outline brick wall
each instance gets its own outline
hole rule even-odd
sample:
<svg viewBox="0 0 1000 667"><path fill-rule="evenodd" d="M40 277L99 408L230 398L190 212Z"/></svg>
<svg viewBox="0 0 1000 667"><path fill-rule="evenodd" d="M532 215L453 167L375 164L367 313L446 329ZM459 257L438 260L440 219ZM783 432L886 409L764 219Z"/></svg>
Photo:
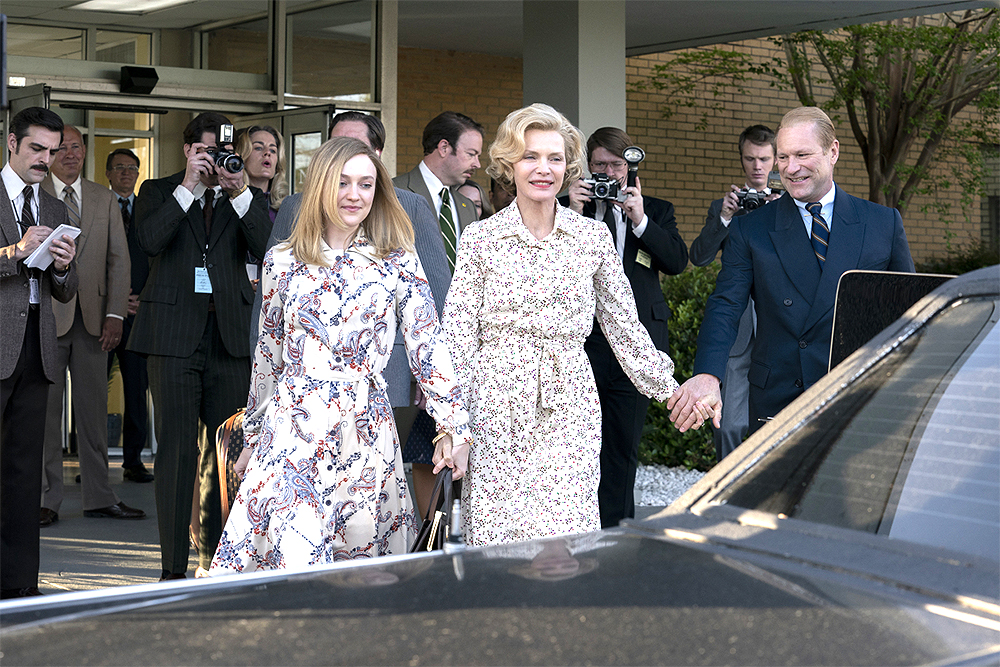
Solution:
<svg viewBox="0 0 1000 667"><path fill-rule="evenodd" d="M499 125L510 111L522 107L522 67L520 58L506 58L463 52L400 48L398 55L397 171L401 173L411 170L423 157L421 142L423 127L435 116L447 110L463 113L482 124L485 129L483 168L487 167L488 159L485 155ZM488 187L489 178L481 168L474 177L483 187Z"/></svg>
<svg viewBox="0 0 1000 667"><path fill-rule="evenodd" d="M760 122L775 129L783 113L799 104L793 92L773 89L767 81L745 84L749 94L732 94L723 99L725 110L711 115L705 128L698 130L702 110L686 110L667 120L662 117L664 94L654 90L632 91L632 85L649 77L655 65L672 58L671 53L627 58L627 132L648 154L639 171L644 193L673 202L681 234L690 243L702 228L709 203L727 192L730 183L743 184L736 143L739 134L746 126ZM505 115L522 105L522 61L479 54L400 48L399 57L398 171L407 171L422 158L420 139L423 127L436 114L449 109L465 113L486 126L485 153ZM962 244L982 236L981 203L977 197L971 204L967 220L962 213L957 191L946 191L935 196L915 197L903 218L914 260L919 262L945 253L947 232L953 235L953 244ZM845 191L865 199L868 195L867 172L859 149L845 118L836 123L842 152L834 176ZM766 40L751 40L728 46L764 59L773 55L774 48ZM951 221L945 226L935 211L921 212L921 207L934 203L935 197L952 203ZM475 177L484 186L489 180L482 170ZM938 164L940 173L949 173L953 164Z"/></svg>

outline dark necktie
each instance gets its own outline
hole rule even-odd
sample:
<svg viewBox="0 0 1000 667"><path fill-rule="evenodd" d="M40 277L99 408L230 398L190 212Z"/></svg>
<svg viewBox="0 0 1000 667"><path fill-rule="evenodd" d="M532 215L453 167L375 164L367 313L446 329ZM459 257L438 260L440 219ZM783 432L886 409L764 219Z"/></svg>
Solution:
<svg viewBox="0 0 1000 667"><path fill-rule="evenodd" d="M439 216L439 221L449 265L450 271L453 275L455 266L457 253L456 251L457 243L456 234L450 204L450 196L448 188L446 187L441 190L440 195L442 201Z"/></svg>
<svg viewBox="0 0 1000 667"><path fill-rule="evenodd" d="M213 206L215 193L214 189L207 189L204 196L203 211L206 235L207 239L210 236L213 211Z"/></svg>
<svg viewBox="0 0 1000 667"><path fill-rule="evenodd" d="M606 203L603 219L608 226L611 233L615 249L617 254L617 223L613 208L613 207L610 203Z"/></svg>
<svg viewBox="0 0 1000 667"><path fill-rule="evenodd" d="M815 253L821 268L824 266L829 242L830 233L828 225L821 215L822 205L820 202L813 202L807 204L805 208L812 216L811 242Z"/></svg>
<svg viewBox="0 0 1000 667"><path fill-rule="evenodd" d="M30 185L24 187L23 194L23 205L21 217L21 223L22 227L34 226L36 224L32 211L31 202L33 198L33 189Z"/></svg>
<svg viewBox="0 0 1000 667"><path fill-rule="evenodd" d="M120 209L123 222L126 233L129 231L131 221L131 217L129 207L129 200L126 198L119 198Z"/></svg>

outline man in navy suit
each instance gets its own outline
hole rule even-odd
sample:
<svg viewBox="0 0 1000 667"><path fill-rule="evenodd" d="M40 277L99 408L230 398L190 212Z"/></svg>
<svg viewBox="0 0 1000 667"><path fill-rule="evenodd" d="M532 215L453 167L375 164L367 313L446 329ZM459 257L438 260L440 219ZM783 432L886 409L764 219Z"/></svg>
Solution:
<svg viewBox="0 0 1000 667"><path fill-rule="evenodd" d="M698 343L693 375L668 402L672 422L682 431L703 424L697 401L714 411L713 423L719 428L722 405L719 388L740 320L752 295L758 315L757 335L748 374L750 429L752 433L822 377L827 372L835 295L840 275L852 269L912 272L914 268L899 211L853 197L834 185L833 170L839 156L839 144L830 118L817 107L802 107L785 114L777 133L777 163L786 194L776 201L732 222L715 291L708 301Z"/></svg>
<svg viewBox="0 0 1000 667"><path fill-rule="evenodd" d="M619 183L621 190L630 196L621 202L593 198L592 187L581 179L571 186L565 204L584 216L604 221L608 225L633 292L640 322L646 327L657 349L668 351L668 321L670 313L660 286L660 272L673 276L685 270L688 259L688 250L678 231L672 203L643 195L638 178L634 187L626 187L628 166L623 157L624 150L634 144L625 131L606 126L595 131L586 142L590 174L602 174ZM615 526L624 518L634 517L634 485L638 459L638 446L649 402L634 386L621 367L596 321L584 346L593 369L602 411L601 475L598 492L602 528Z"/></svg>

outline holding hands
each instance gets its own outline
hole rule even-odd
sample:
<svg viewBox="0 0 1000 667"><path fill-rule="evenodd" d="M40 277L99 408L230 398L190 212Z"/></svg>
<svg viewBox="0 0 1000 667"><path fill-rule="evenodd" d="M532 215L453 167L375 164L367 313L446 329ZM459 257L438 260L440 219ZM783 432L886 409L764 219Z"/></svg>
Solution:
<svg viewBox="0 0 1000 667"><path fill-rule="evenodd" d="M667 403L667 407L670 411L670 420L680 432L684 432L690 429L698 429L707 421L711 420L716 429L721 427L722 404L719 380L715 376L703 373L690 378L676 390Z"/></svg>

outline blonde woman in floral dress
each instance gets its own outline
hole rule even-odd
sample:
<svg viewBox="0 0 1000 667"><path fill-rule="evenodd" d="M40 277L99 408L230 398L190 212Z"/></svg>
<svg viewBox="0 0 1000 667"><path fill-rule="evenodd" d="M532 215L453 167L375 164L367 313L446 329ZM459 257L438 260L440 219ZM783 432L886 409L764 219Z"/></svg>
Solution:
<svg viewBox="0 0 1000 667"><path fill-rule="evenodd" d="M557 203L556 193L583 174L583 135L558 112L547 105L535 104L511 113L502 124L489 151L491 176L517 194L515 202L488 219L469 225L461 236L455 273L445 304L444 325L471 419L474 438L462 493L467 542L474 545L500 544L600 529L598 491L601 414L599 400L584 344L596 316L619 361L639 390L658 400L666 400L676 388L671 358L656 349L638 319L634 298L606 225L581 216Z"/></svg>
<svg viewBox="0 0 1000 667"><path fill-rule="evenodd" d="M290 240L266 253L261 284L263 307L244 428L247 447L235 467L246 472L211 567L210 575L266 569L291 568L405 552L415 535L415 518L403 471L399 445L382 374L392 349L398 321L401 325L411 366L427 398L428 409L444 434L438 442L437 470L449 464L461 478L467 451L457 469L451 455L452 446L461 453L468 441L468 421L446 345L441 336L430 290L413 249L413 228L396 197L387 171L370 147L355 139L337 137L322 145L309 166L301 209Z"/></svg>

